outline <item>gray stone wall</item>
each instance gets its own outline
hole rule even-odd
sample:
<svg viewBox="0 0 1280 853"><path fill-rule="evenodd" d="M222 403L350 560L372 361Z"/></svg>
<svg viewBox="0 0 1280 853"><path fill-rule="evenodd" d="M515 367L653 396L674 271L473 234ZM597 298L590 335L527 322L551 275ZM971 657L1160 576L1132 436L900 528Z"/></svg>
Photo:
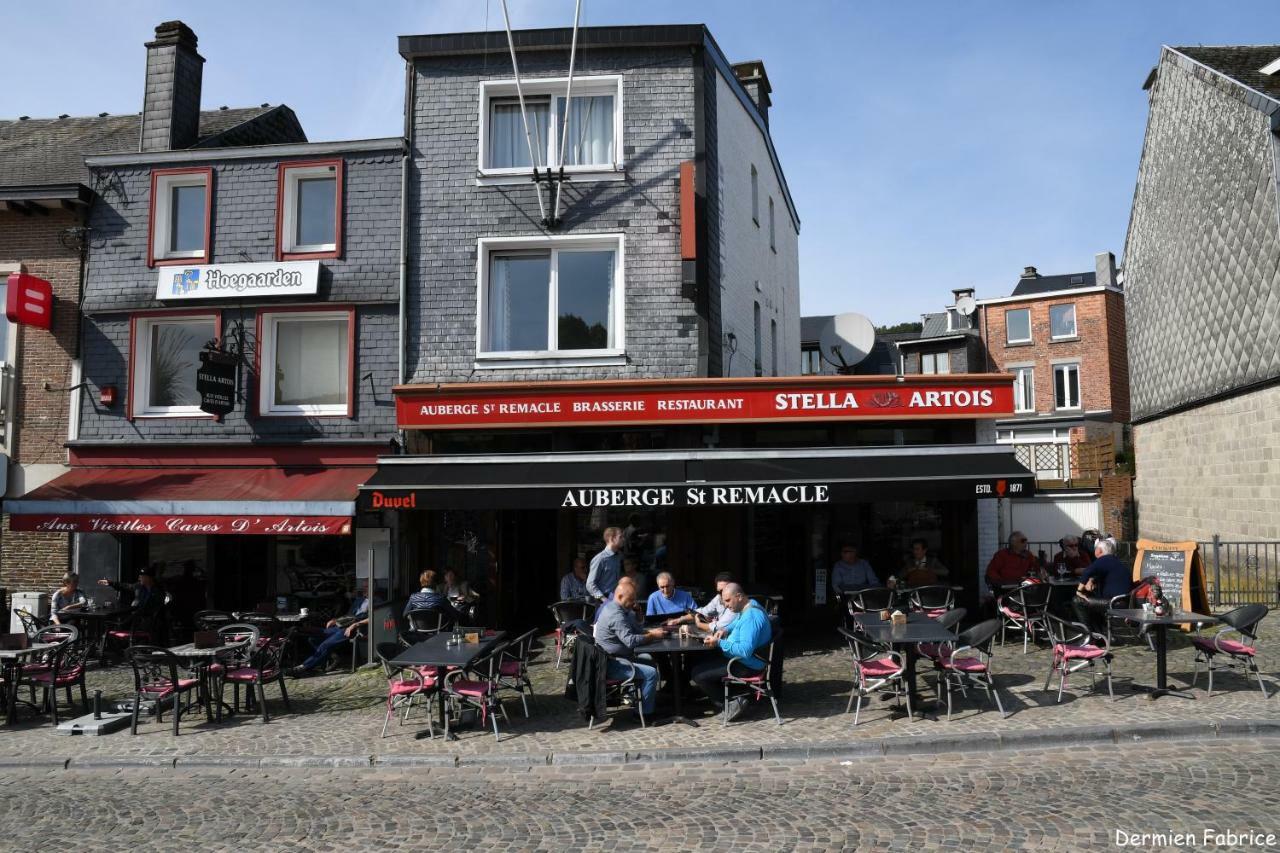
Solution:
<svg viewBox="0 0 1280 853"><path fill-rule="evenodd" d="M344 198L344 241L342 258L321 261L319 296L315 301L390 302L398 299L401 156L390 150L384 154L345 155ZM94 205L90 215L91 241L84 309L88 313L165 307L154 299L158 272L147 267L151 166L130 166L94 170L102 199ZM208 160L201 163L214 169L212 245L211 264L274 261L278 159L220 161L212 151Z"/></svg>
<svg viewBox="0 0 1280 853"><path fill-rule="evenodd" d="M1280 347L1276 347L1276 332L1280 327L1280 270L1274 142L1268 116L1244 102L1246 91L1167 49L1162 55L1154 88L1124 258L1131 405L1133 418L1140 419L1214 395L1280 375Z"/></svg>
<svg viewBox="0 0 1280 853"><path fill-rule="evenodd" d="M1280 540L1280 387L1244 394L1134 426L1133 437L1137 463L1135 485L1139 535L1163 541L1206 540L1219 533L1226 541Z"/></svg>
<svg viewBox="0 0 1280 853"><path fill-rule="evenodd" d="M698 326L694 302L681 296L678 174L680 162L694 158L694 65L687 49L627 49L579 52L575 75L623 74L625 180L566 184L559 234L618 233L625 235L626 365L475 370L477 307L477 238L544 235L532 183L477 187L480 81L512 78L511 65L504 55L419 59L415 63L411 197L413 254L410 283L409 360L411 381L432 382L678 377L698 375ZM565 76L568 52L541 52L520 57L521 78Z"/></svg>

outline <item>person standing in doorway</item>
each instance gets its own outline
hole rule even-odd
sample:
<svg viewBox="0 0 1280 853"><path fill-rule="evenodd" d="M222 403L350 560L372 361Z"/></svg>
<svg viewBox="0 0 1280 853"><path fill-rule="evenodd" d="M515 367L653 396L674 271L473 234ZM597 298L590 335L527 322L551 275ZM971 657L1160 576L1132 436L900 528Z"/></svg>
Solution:
<svg viewBox="0 0 1280 853"><path fill-rule="evenodd" d="M621 559L621 551L625 538L622 530L617 527L608 527L603 532L604 548L592 558L586 583L587 591L593 600L602 603L612 600L614 591L622 572Z"/></svg>

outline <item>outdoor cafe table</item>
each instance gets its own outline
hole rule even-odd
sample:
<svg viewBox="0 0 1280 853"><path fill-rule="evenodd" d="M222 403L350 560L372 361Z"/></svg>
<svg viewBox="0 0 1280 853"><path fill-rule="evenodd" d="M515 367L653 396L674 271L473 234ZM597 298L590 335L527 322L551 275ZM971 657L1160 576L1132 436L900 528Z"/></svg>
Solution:
<svg viewBox="0 0 1280 853"><path fill-rule="evenodd" d="M0 668L2 668L4 682L7 687L6 718L7 723L11 724L15 721L16 709L16 694L17 670L23 660L55 647L58 644L48 643L32 644L28 649L14 650L0 650Z"/></svg>
<svg viewBox="0 0 1280 853"><path fill-rule="evenodd" d="M135 613L133 607L111 606L89 608L87 607L64 609L56 612L61 622L73 621L81 628L81 633L86 635L91 647L98 652L94 656L98 658L100 665L105 666L106 662L105 638L108 627L113 621Z"/></svg>
<svg viewBox="0 0 1280 853"><path fill-rule="evenodd" d="M206 714L208 719L214 704L211 680L209 676L210 668L220 654L242 648L247 641L243 639L206 648L197 648L193 642L169 648L169 652L183 660L197 672L202 692L206 700ZM222 710L225 706L233 714L235 709L224 705L219 698L216 709L218 723L222 721Z"/></svg>
<svg viewBox="0 0 1280 853"><path fill-rule="evenodd" d="M917 644L922 643L940 643L954 641L957 635L944 627L936 621L918 613L908 614L908 622L903 625L895 625L880 619L877 614L864 613L854 615L860 629L876 642L904 651L906 660L906 678L913 711L920 711L916 680L916 660L918 656Z"/></svg>
<svg viewBox="0 0 1280 853"><path fill-rule="evenodd" d="M425 640L403 649L389 663L394 666L418 669L426 667L466 669L478 658L487 653L500 643L507 636L505 631L486 632L479 628L481 635L479 641L474 643L463 642L455 646L450 644L452 632L441 632ZM446 711L442 672L436 682L438 687L440 722L444 726ZM450 739L456 739L456 735L451 732ZM418 737L424 736L421 732Z"/></svg>
<svg viewBox="0 0 1280 853"><path fill-rule="evenodd" d="M698 728L699 722L683 716L681 694L685 679L683 675L683 658L685 653L720 652L719 647L704 644L703 639L707 634L692 630L688 636L669 635L663 639L640 644L635 649L635 653L658 654L669 654L672 664L672 682L673 714L671 722L684 724Z"/></svg>
<svg viewBox="0 0 1280 853"><path fill-rule="evenodd" d="M1152 699L1168 694L1183 695L1169 689L1167 681L1167 640L1168 628L1173 625L1194 624L1199 625L1216 623L1220 621L1218 617L1179 610L1163 616L1157 616L1142 609L1131 609L1109 608L1108 615L1141 626L1144 630L1149 628L1155 639L1156 661L1156 686L1139 688L1149 692Z"/></svg>

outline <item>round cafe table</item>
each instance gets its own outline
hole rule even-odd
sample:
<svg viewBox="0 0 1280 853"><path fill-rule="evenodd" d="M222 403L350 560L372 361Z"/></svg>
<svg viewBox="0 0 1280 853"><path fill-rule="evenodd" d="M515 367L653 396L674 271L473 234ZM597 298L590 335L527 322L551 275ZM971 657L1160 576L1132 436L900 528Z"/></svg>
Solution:
<svg viewBox="0 0 1280 853"><path fill-rule="evenodd" d="M685 654L694 654L720 651L718 646L708 646L703 643L704 633L691 632L689 636L670 635L663 639L640 644L635 648L635 652L653 655L663 654L668 655L671 662L672 672L671 680L673 709L672 723L678 723L699 728L699 723L683 715L681 694L685 678L683 672L683 659Z"/></svg>

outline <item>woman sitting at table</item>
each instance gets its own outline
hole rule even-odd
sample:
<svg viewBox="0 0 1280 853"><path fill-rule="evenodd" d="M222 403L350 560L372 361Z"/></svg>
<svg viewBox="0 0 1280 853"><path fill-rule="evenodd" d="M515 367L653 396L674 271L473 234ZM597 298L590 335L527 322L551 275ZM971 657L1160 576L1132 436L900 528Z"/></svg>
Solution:
<svg viewBox="0 0 1280 853"><path fill-rule="evenodd" d="M52 621L56 624L61 624L58 612L67 609L79 609L85 607L88 603L85 593L78 588L78 573L66 573L63 578L61 586L55 591L52 601Z"/></svg>

